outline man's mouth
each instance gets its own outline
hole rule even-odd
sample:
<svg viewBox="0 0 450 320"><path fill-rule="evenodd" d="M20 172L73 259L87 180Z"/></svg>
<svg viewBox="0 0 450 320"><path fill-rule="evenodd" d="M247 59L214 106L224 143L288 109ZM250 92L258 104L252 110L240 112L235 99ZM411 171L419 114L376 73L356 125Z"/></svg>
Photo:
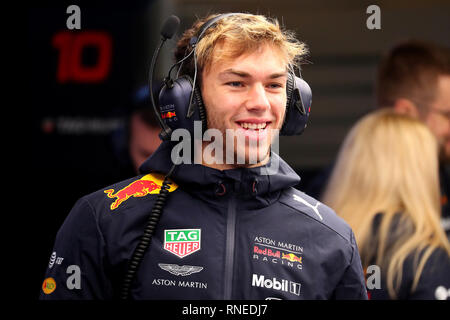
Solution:
<svg viewBox="0 0 450 320"><path fill-rule="evenodd" d="M267 119L243 119L235 122L239 125L238 133L250 141L263 141L267 139L270 125L272 122Z"/></svg>
<svg viewBox="0 0 450 320"><path fill-rule="evenodd" d="M263 121L265 122L237 122L238 125L242 128L246 130L263 130L271 123L269 122Z"/></svg>

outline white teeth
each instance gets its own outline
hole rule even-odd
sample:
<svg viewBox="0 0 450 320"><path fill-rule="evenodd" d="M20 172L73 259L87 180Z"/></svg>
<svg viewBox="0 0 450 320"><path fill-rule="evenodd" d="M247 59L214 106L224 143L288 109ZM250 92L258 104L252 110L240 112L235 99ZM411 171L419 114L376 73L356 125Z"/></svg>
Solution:
<svg viewBox="0 0 450 320"><path fill-rule="evenodd" d="M242 127L246 129L250 129L254 130L259 129L264 129L266 127L267 123L258 123L260 124L252 123L246 123L242 122L240 123L241 127Z"/></svg>

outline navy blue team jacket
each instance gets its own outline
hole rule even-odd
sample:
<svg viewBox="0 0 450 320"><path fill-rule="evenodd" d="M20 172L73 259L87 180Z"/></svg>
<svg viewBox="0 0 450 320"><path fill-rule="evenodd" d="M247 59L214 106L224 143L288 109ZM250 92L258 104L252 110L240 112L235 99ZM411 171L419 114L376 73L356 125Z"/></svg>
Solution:
<svg viewBox="0 0 450 320"><path fill-rule="evenodd" d="M270 175L261 174L261 168L240 168L222 171L195 164L180 164L171 175L173 181L166 204L149 248L144 257L130 291L131 299L367 299L365 281L357 246L351 228L328 207L294 188L300 181L299 176L275 153L269 165L275 160L279 160L279 168L276 174ZM40 299L117 299L129 260L141 236L161 186L163 176L170 168L170 144L164 143L141 167L142 175L118 183L83 197L78 200L58 232L42 286Z"/></svg>

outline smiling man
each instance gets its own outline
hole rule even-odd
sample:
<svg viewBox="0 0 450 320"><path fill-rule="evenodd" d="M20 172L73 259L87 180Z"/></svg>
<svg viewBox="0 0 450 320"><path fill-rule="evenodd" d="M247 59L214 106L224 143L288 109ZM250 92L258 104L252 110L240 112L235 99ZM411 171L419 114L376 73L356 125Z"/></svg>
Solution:
<svg viewBox="0 0 450 320"><path fill-rule="evenodd" d="M232 151L237 155L245 155L245 160L228 163L223 160L224 166L212 163L211 166L220 169L231 169L239 162L251 165L251 158L260 160L255 165L266 164L269 160L269 153L274 131L280 129L283 122L287 102L286 89L287 75L285 58L277 48L266 43L252 52L246 53L233 60L224 60L217 56L217 52L213 59L211 65L203 70L202 85L203 99L206 107L208 127L218 129L225 138L228 130L236 137L231 150L228 144L224 142L224 156L228 151ZM223 52L230 44L222 43L216 51ZM242 142L238 140L239 136L243 138Z"/></svg>
<svg viewBox="0 0 450 320"><path fill-rule="evenodd" d="M223 157L231 153L233 161L211 161L181 163L174 167L172 157L173 141L164 141L153 155L140 168L142 174L93 193L79 200L58 233L51 261L62 257L60 266L50 262L42 288L41 299L110 299L114 298L151 299L367 299L366 288L358 250L353 233L349 226L328 207L294 188L301 179L271 148L272 142L283 129L292 111L306 115L301 97L295 96L293 67L306 52L305 45L279 26L277 21L253 14L234 14L221 16L210 23L216 14L197 21L179 40L175 56L177 61L184 61L179 76L193 78L198 70L199 80L196 108L204 108L206 127L223 136ZM70 284L74 275L65 270L74 265L79 267L81 278L77 286ZM261 169L270 166L273 161L280 163L275 174L263 174ZM167 117L183 117L178 111L166 111ZM208 141L203 141L199 153L209 146ZM204 31L194 49L192 43ZM257 152L257 161L250 161ZM205 31L202 25L211 25Z"/></svg>

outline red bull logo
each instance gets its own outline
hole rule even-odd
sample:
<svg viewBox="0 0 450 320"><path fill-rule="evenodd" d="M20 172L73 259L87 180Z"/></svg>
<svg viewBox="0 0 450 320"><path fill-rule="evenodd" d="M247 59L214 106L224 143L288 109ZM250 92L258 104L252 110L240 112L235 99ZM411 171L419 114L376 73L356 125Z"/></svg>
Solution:
<svg viewBox="0 0 450 320"><path fill-rule="evenodd" d="M282 255L282 259L287 259L289 261L293 262L297 262L302 263L302 257L298 257L292 253L287 254L283 253Z"/></svg>
<svg viewBox="0 0 450 320"><path fill-rule="evenodd" d="M143 197L149 194L155 194L159 193L161 188L164 177L160 174L148 174L138 180L134 181L125 187L115 192L115 190L113 189L104 190L104 194L105 192L109 198L116 199L110 206L111 210L115 209L122 203L127 200L131 197ZM168 191L171 192L175 190L178 186L173 182L172 182Z"/></svg>
<svg viewBox="0 0 450 320"><path fill-rule="evenodd" d="M163 113L161 117L164 119L169 118L175 117L176 115L176 113L174 112L165 112L167 113Z"/></svg>
<svg viewBox="0 0 450 320"><path fill-rule="evenodd" d="M265 255L266 256L280 258L281 254L282 253L278 250L273 250L269 248L266 248L262 249L259 247L255 245L254 246L254 253L259 254Z"/></svg>

